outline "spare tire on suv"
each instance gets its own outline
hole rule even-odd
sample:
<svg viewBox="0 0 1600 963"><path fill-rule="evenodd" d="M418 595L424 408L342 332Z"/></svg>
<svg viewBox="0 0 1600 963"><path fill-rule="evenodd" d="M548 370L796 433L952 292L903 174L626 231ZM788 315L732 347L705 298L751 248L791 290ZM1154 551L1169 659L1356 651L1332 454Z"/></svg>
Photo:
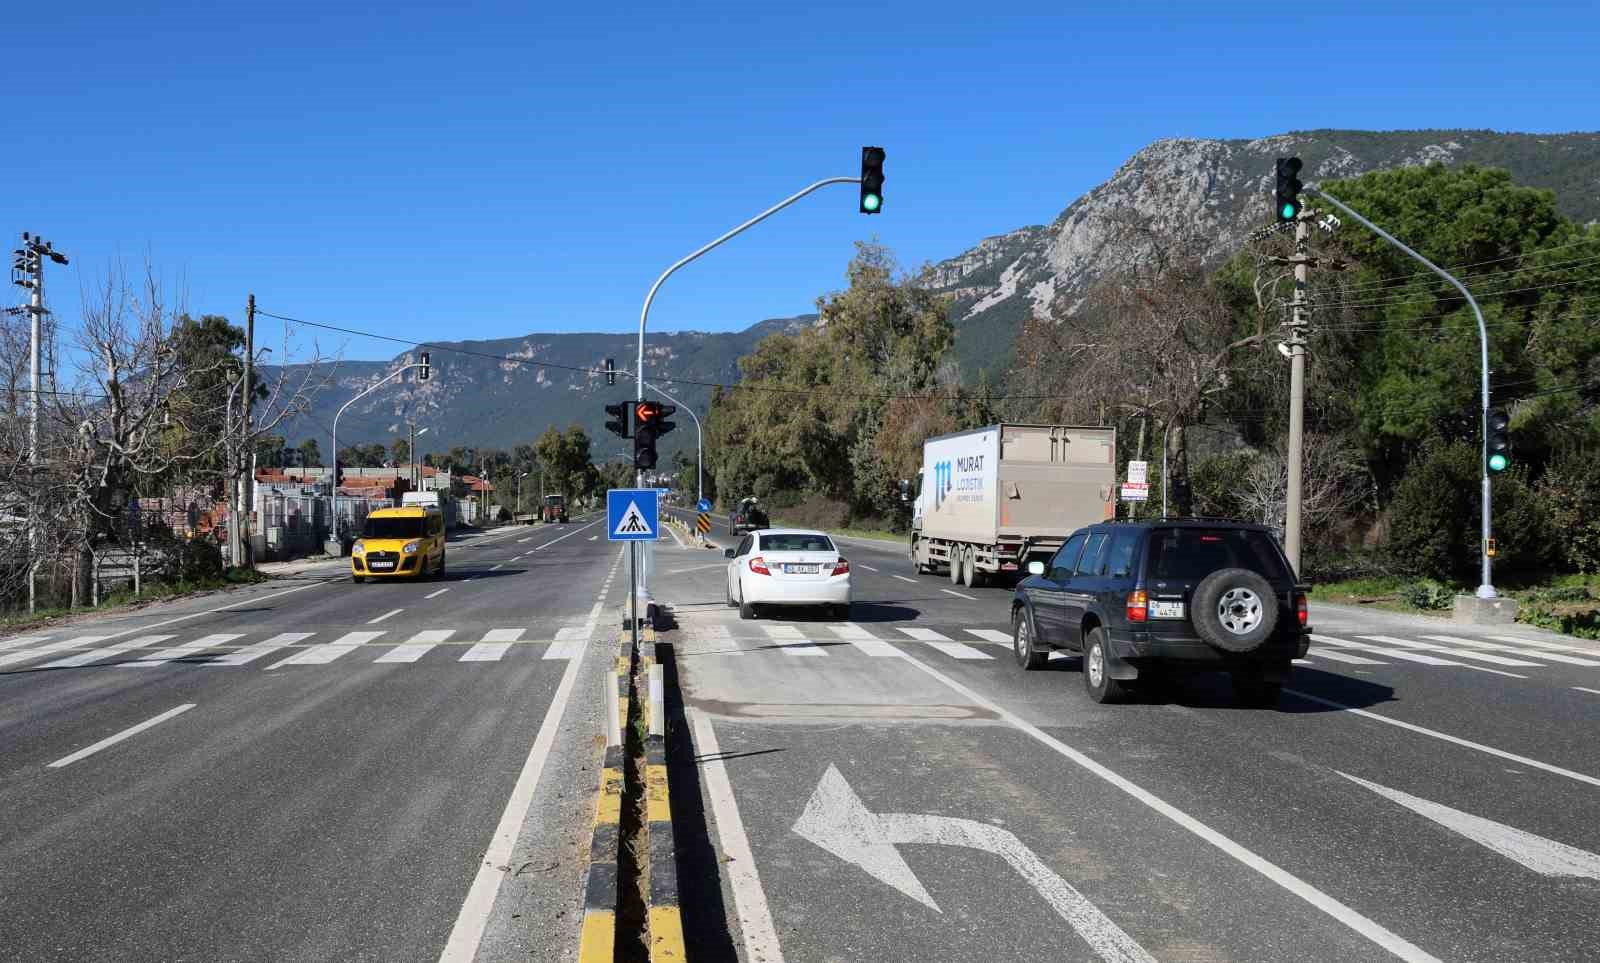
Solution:
<svg viewBox="0 0 1600 963"><path fill-rule="evenodd" d="M1227 652L1243 654L1256 650L1274 634L1279 617L1279 601L1269 582L1259 574L1244 568L1229 568L1216 571L1202 579L1193 592L1191 606L1191 621L1200 638L1211 645Z"/></svg>

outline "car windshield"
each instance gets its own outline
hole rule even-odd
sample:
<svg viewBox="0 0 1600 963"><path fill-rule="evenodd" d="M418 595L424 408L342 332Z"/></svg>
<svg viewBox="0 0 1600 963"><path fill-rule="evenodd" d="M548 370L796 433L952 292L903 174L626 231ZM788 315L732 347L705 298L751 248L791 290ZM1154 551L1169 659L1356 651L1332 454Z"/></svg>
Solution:
<svg viewBox="0 0 1600 963"><path fill-rule="evenodd" d="M422 537L424 528L424 519L420 517L383 517L366 519L362 537L378 539L394 539Z"/></svg>
<svg viewBox="0 0 1600 963"><path fill-rule="evenodd" d="M545 504L556 507L560 507L564 505L564 498L561 496L548 496Z"/></svg>
<svg viewBox="0 0 1600 963"><path fill-rule="evenodd" d="M816 551L825 552L834 550L834 546L828 538L820 534L796 533L762 535L760 539L760 549L768 551Z"/></svg>
<svg viewBox="0 0 1600 963"><path fill-rule="evenodd" d="M1279 550L1269 534L1258 530L1218 528L1173 527L1156 529L1152 532L1148 576L1155 580L1196 580L1223 568L1245 568L1272 580L1285 580L1289 577Z"/></svg>

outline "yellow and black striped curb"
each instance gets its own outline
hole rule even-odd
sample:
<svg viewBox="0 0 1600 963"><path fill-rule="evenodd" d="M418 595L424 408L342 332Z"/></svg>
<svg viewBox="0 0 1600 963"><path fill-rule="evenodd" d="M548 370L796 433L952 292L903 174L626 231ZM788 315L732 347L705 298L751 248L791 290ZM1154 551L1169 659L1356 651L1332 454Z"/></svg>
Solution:
<svg viewBox="0 0 1600 963"><path fill-rule="evenodd" d="M608 745L605 750L598 788L588 870L585 884L584 907L578 958L579 963L611 963L615 956L617 911L620 899L619 854L621 842L621 812L624 784L624 750L622 745ZM621 718L618 726L625 728L629 709L628 660L619 656L616 672L612 674L611 684L617 686Z"/></svg>
<svg viewBox="0 0 1600 963"><path fill-rule="evenodd" d="M681 963L687 959L680 906L676 848L672 821L671 798L665 736L652 734L646 739L645 768L646 823L648 834L648 879L647 900L649 935L649 958L652 963ZM663 691L661 707L651 706L652 710L663 712L661 731L665 733L665 724L671 717L665 711L666 697ZM656 664L661 662L662 649L670 644L662 643L656 646Z"/></svg>

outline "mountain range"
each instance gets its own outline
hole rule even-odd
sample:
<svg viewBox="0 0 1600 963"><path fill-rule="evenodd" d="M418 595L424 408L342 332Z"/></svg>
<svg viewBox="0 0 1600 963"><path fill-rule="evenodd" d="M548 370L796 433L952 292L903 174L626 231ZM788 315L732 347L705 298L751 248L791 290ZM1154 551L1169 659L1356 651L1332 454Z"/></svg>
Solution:
<svg viewBox="0 0 1600 963"><path fill-rule="evenodd" d="M1073 201L1047 225L1026 226L980 240L973 248L926 268L920 282L950 296L962 372L969 380L985 370L996 383L1003 379L1016 333L1027 316L1042 316L1054 300L1082 292L1106 269L1104 216L1121 208L1192 222L1215 240L1214 254L1236 249L1248 232L1268 222L1275 156L1299 156L1304 163L1301 179L1312 184L1394 167L1432 163L1502 167L1520 184L1552 190L1563 214L1585 224L1600 219L1600 133L1534 134L1463 130L1381 132L1316 130L1249 140L1163 139L1130 156L1108 179ZM632 397L631 380L620 374L611 388L600 370L607 356L629 369L638 348L635 335L576 333L469 342L434 342L432 357L437 377L420 385L403 379L352 406L339 423L341 442L390 442L414 419L445 445L503 447L531 441L547 427L578 423L595 439L597 460L629 444L604 432L604 403ZM706 411L713 385L738 381L737 360L766 335L814 323L815 314L762 321L740 332L652 334L647 344L646 373L669 371L675 380L657 383L698 412ZM320 393L306 415L283 427L291 442L314 436L325 444L334 414L348 398L412 357L409 353L384 362L340 362L331 388ZM662 452L694 449L693 420L680 412L677 432L662 441Z"/></svg>

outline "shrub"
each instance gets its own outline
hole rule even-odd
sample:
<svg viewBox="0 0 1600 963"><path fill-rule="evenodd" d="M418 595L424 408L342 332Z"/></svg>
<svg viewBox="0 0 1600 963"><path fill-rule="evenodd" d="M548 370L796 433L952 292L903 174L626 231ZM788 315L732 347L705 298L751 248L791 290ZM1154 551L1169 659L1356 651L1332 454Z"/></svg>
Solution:
<svg viewBox="0 0 1600 963"><path fill-rule="evenodd" d="M1479 452L1473 445L1458 443L1433 447L1413 462L1389 506L1385 556L1396 571L1406 575L1456 582L1477 581L1479 557ZM1552 546L1549 518L1543 502L1515 469L1493 479L1494 530L1498 551L1496 563L1497 577L1536 573L1548 563Z"/></svg>
<svg viewBox="0 0 1600 963"><path fill-rule="evenodd" d="M1415 608L1426 610L1442 610L1450 608L1453 604L1453 598L1456 593L1452 587L1430 579L1426 579L1402 586L1398 592L1400 600Z"/></svg>
<svg viewBox="0 0 1600 963"><path fill-rule="evenodd" d="M1547 472L1538 489L1539 494L1549 507L1553 529L1557 534L1556 549L1565 564L1580 572L1600 572L1600 477L1591 464L1585 466L1583 452L1571 451L1559 458Z"/></svg>

